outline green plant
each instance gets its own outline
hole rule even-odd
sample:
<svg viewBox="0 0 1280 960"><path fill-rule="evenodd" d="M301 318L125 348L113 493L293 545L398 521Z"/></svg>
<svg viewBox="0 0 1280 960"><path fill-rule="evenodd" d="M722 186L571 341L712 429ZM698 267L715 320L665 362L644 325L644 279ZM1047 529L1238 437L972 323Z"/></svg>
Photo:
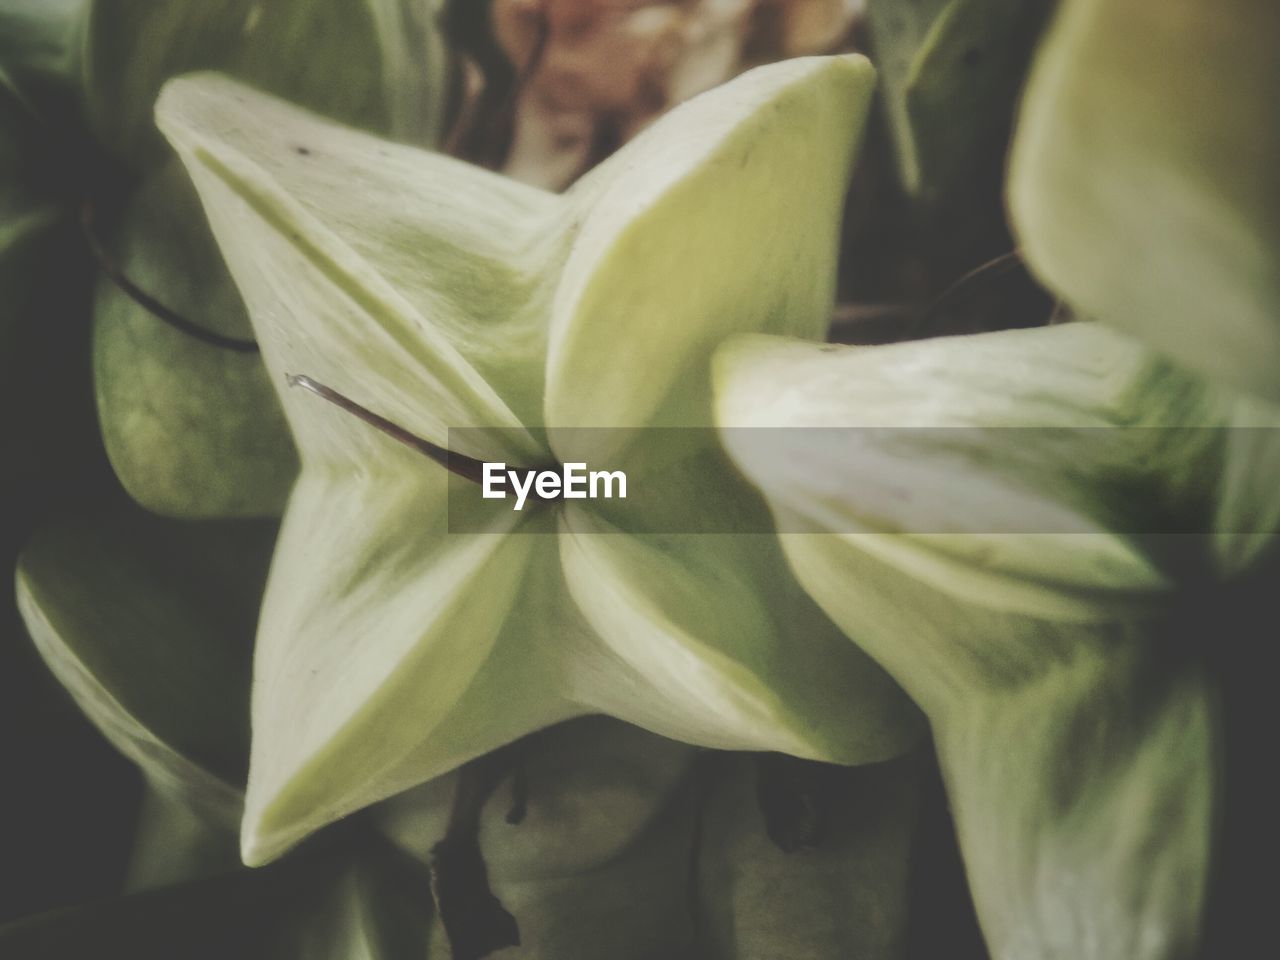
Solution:
<svg viewBox="0 0 1280 960"><path fill-rule="evenodd" d="M481 5L439 7L433 0L0 1L0 352L7 557L17 565L15 605L0 623L0 685L14 815L0 817L6 871L27 889L0 901L0 955L181 957L898 958L1173 960L1227 955L1243 937L1241 846L1259 847L1264 821L1242 808L1268 727L1255 652L1272 617L1280 453L1267 308L1279 259L1265 175L1278 150L1267 96L1270 9L1242 0L1223 13L1182 4L1024 0L871 0L853 35L862 55L792 60L759 68L667 113L595 168L561 195L531 188L459 159L502 165L515 125L538 140L535 76L551 22L539 5L522 6L527 63L505 64ZM627 499L493 501L472 482L494 460L522 474L578 461L629 476ZM783 21L782 0L740 0L734 23ZM556 22L606 30L603 8L568 3Z"/></svg>

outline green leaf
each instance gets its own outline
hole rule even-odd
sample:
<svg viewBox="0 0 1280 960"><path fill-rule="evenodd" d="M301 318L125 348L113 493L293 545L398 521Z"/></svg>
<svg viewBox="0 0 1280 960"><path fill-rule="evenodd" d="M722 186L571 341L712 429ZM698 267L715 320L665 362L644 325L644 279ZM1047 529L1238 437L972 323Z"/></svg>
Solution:
<svg viewBox="0 0 1280 960"><path fill-rule="evenodd" d="M1030 52L1052 3L1048 0L869 0L867 12L875 62L883 78L883 93L901 181L909 195L931 204L954 192L971 189L984 161L1004 152L1004 141Z"/></svg>
<svg viewBox="0 0 1280 960"><path fill-rule="evenodd" d="M626 447L627 432L570 431L588 414L627 428L651 422L709 424L709 351L728 329L820 332L829 312L836 226L833 208L812 237L813 192L836 203L861 129L827 122L865 107L871 75L861 57L804 60L763 68L672 112L567 196L550 195L442 157L356 134L222 78L202 76L173 81L160 99L158 118L190 170L249 311L302 457L303 471L289 508L260 626L255 669L255 739L242 841L247 861L268 860L322 825L558 720L599 711L690 741L863 761L904 749L918 732L918 718L879 668L842 645L778 562L770 539L761 560L729 538L708 538L690 572L731 583L770 578L768 620L738 632L716 623L726 607L667 591L682 572L680 555L594 557L612 538L589 521L568 526L548 508L514 514L507 502L450 500L442 468L310 393L287 389L287 374L311 376L426 440L484 460L544 464L582 438L601 457ZM754 273L719 262L690 314L671 270L674 245L701 256L709 239L740 236L718 222L705 237L682 237L675 218L699 211L705 199L758 242ZM667 659L710 668L694 692L669 683L675 668L646 648L660 639ZM708 488L730 491L746 515L761 505L721 461ZM765 173L806 182L784 205L764 185ZM599 606L595 583L630 598L615 620ZM630 311L627 321L584 307L584 298ZM630 338L650 339L641 376ZM769 669L786 657L804 662L791 675ZM453 435L449 427L503 428ZM749 619L729 609L729 624Z"/></svg>
<svg viewBox="0 0 1280 960"><path fill-rule="evenodd" d="M771 501L794 572L823 609L894 676L929 714L980 918L994 956L1176 958L1189 955L1198 936L1211 851L1219 773L1214 756L1219 724L1212 690L1194 659L1167 643L1161 613L1181 568L1157 552L1165 538L1136 539L1145 510L1275 521L1274 493L1239 483L1238 457L1274 456L1274 444L1237 443L1215 427L1240 425L1241 401L1179 373L1104 327L1075 325L849 350L758 339L731 344L718 359L719 411L729 452ZM1016 496L1078 518L1083 534L983 536ZM746 427L774 427L795 439L785 452L742 441ZM1212 569L1219 538L1168 538L1200 553L1202 570ZM804 427L885 427L833 450L831 433ZM1034 427L1087 427L1082 436L1054 446L1055 431Z"/></svg>
<svg viewBox="0 0 1280 960"><path fill-rule="evenodd" d="M218 69L314 110L401 139L430 143L439 133L444 113L447 63L434 21L434 4L402 0L290 0L204 0L196 5L182 0L101 0L93 4L85 36L84 94L89 121L102 141L137 167L151 166L167 152L153 126L152 107L163 83L172 76L201 69Z"/></svg>
<svg viewBox="0 0 1280 960"><path fill-rule="evenodd" d="M80 73L83 38L93 0L7 0L0 12L0 85L6 86L20 99L29 103L29 94L53 90L65 96L77 90Z"/></svg>
<svg viewBox="0 0 1280 960"><path fill-rule="evenodd" d="M1120 4L1097 0L1066 0L1039 54L1024 97L1010 165L1009 205L1025 259L1042 281L1080 313L1128 330L1194 369L1273 400L1280 398L1280 195L1274 160L1280 153L1280 120L1272 92L1280 87L1280 65L1271 39L1280 33L1280 7L1264 0L1235 0L1210 6L1190 0L1149 0Z"/></svg>
<svg viewBox="0 0 1280 960"><path fill-rule="evenodd" d="M17 574L18 607L45 662L103 734L141 769L155 788L174 794L209 821L235 825L239 815L247 743L248 648L274 529L263 525L194 525L160 521L135 511L124 514L65 521L41 531L22 553Z"/></svg>
<svg viewBox="0 0 1280 960"><path fill-rule="evenodd" d="M140 504L160 514L193 518L280 514L297 471L297 455L261 358L252 353L238 353L200 341L165 324L105 276L99 282L94 322L94 372L99 418L108 455L122 484ZM241 301L201 215L197 199L180 166L175 163L160 174L153 175L131 201L114 242L114 260L133 283L189 321L213 333L251 341L252 332Z"/></svg>

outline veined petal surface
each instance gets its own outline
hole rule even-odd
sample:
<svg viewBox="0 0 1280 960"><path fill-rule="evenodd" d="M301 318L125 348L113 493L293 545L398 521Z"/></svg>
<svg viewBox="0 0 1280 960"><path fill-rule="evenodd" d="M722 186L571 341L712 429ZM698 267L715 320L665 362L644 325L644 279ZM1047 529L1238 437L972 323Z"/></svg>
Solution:
<svg viewBox="0 0 1280 960"><path fill-rule="evenodd" d="M441 156L389 143L340 126L221 77L202 75L170 82L157 105L158 123L183 156L249 311L268 366L280 391L304 456L324 439L309 433L302 407L313 410L315 401L285 389L285 374L312 376L424 438L445 446L448 427L500 427L514 444L523 434L522 422L502 394L515 403L540 387L540 363L519 354L520 331L500 328L527 324L521 304L538 300L535 277L543 263L532 254L524 271L507 262L535 243L554 197ZM513 331L515 356L499 356L495 343ZM528 459L541 449L529 436L512 452ZM490 211L487 221L475 219L482 208ZM535 334L531 353L542 357ZM503 451L460 451L472 455Z"/></svg>
<svg viewBox="0 0 1280 960"><path fill-rule="evenodd" d="M720 422L731 454L766 494L778 518L785 550L798 579L845 633L882 663L929 715L984 933L995 957L1173 960L1191 955L1197 942L1212 853L1220 772L1214 757L1221 720L1212 686L1197 659L1168 639L1173 629L1151 600L1183 570L1162 542L1203 553L1201 571L1211 570L1223 547L1256 552L1256 542L1224 541L1202 525L1200 537L1141 538L1142 511L1156 505L1172 515L1274 517L1274 496L1240 481L1239 458L1266 461L1274 429L1245 441L1221 427L1240 424L1242 399L1205 386L1103 327L1076 325L849 350L758 338L729 345L718 360ZM997 510L1019 494L1079 516L1094 532L1064 535L1009 534L994 544L979 534ZM803 427L866 428L859 449L819 455ZM798 468L742 426L794 432ZM1034 430L1003 436L1016 427L1084 426L1086 432L1057 449ZM948 444L915 427L964 427ZM1109 427L1126 442L1120 447L1092 435ZM924 521L940 534L912 536Z"/></svg>
<svg viewBox="0 0 1280 960"><path fill-rule="evenodd" d="M630 532L658 531L709 506L728 516L767 515L757 495L735 475L710 434L709 359L714 343L733 330L820 334L830 314L839 208L869 97L871 72L863 57L792 61L759 70L682 107L567 196L527 188L444 157L391 145L326 122L223 78L204 75L172 81L158 103L158 120L188 166L242 295L301 454L303 471L290 501L259 630L254 693L255 740L242 842L246 861L263 863L322 825L558 720L599 711L691 743L785 750L857 763L904 751L920 735L920 716L882 670L849 645L788 576L773 537L665 541L604 534L612 519L540 503L516 514L508 501L450 499L443 468L395 443L359 418L285 384L285 374L310 376L422 438L473 457L529 466L604 448L573 445L581 426L701 425L692 451L638 443L627 455L672 486L677 504L608 515ZM705 274L669 276L672 263L712 255L720 242L738 245L715 256ZM687 576L707 590L727 586L738 604L710 604L678 586ZM694 466L712 468L710 483L683 489ZM636 337L664 344L656 353L627 355ZM803 177L807 183L778 202L772 190ZM680 664L694 664L696 673L673 685ZM503 428L481 432L445 433L451 427Z"/></svg>
<svg viewBox="0 0 1280 960"><path fill-rule="evenodd" d="M752 71L675 109L569 191L570 201L588 208L555 296L547 364L546 423L555 427L710 426L708 370L712 349L730 333L765 332L820 338L826 330L833 301L840 212L873 87L874 72L863 56L796 59ZM570 435L593 449L556 449L563 461L609 457L626 435L620 432Z"/></svg>

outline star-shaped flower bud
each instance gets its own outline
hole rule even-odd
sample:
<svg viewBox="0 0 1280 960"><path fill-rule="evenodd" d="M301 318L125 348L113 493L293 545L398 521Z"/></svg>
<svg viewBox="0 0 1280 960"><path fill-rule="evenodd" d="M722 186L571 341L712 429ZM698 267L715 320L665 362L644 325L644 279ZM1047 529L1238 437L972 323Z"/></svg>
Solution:
<svg viewBox="0 0 1280 960"><path fill-rule="evenodd" d="M560 719L599 711L688 743L857 763L895 756L918 736L918 716L901 691L798 591L772 536L665 534L704 512L753 518L765 508L701 430L692 445L634 427L710 427L709 354L733 331L820 336L830 316L839 214L873 81L863 57L795 60L757 70L670 113L562 197L530 188L447 158L378 141L212 75L175 80L158 102L157 118L193 176L280 395L304 465L287 511L259 627L252 708L254 733L242 842L246 862L262 863L324 824ZM361 419L287 383L308 376L436 448L452 443L452 454L531 467L579 460L668 483L669 517L624 507L607 519L586 501L513 511L509 500L449 501L445 469Z"/></svg>
<svg viewBox="0 0 1280 960"><path fill-rule="evenodd" d="M730 454L769 498L792 569L825 611L897 678L930 718L980 919L993 957L1046 958L1080 954L1082 943L1105 945L1101 955L1153 960L1191 955L1198 936L1212 845L1218 766L1216 692L1194 651L1202 637L1182 638L1168 588L1195 575L1201 581L1246 568L1280 528L1280 501L1274 483L1280 413L1207 386L1104 327L1077 324L848 350L760 337L732 341L717 358L718 419Z"/></svg>

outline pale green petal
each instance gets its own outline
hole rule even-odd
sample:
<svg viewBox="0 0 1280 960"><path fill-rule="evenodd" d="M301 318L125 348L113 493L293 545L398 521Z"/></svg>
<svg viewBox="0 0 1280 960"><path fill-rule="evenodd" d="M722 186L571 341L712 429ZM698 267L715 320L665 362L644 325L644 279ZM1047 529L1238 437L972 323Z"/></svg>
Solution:
<svg viewBox="0 0 1280 960"><path fill-rule="evenodd" d="M581 213L579 232L554 299L547 371L546 422L557 427L591 426L710 425L708 367L711 351L728 333L761 331L817 337L825 331L833 303L838 226L851 165L860 142L874 75L863 57L794 59L754 70L673 110L572 189L568 199ZM617 452L625 433L571 434L571 450L556 448L561 460L599 460Z"/></svg>
<svg viewBox="0 0 1280 960"><path fill-rule="evenodd" d="M1129 520L1107 485L1119 475L1144 496L1131 502L1213 513L1223 447L1213 430L1190 431L1188 443L1151 444L1127 431L1128 457L1095 438L1056 451L1029 432L1013 446L998 432L963 431L964 443L932 446L899 429L853 456L831 455L790 474L762 457L760 445L735 451L748 474L762 473L790 562L801 583L843 630L886 667L930 716L980 918L994 956L1034 960L1079 957L1167 960L1187 956L1198 933L1214 822L1216 718L1205 681L1163 638L1155 604L1139 618L1127 595L1161 585L1160 566L1108 530ZM818 426L1223 425L1235 402L1169 370L1103 329L1079 325L853 350L756 340L727 350L718 369L722 420L729 425ZM1093 519L1102 531L1068 542L1010 536L1006 551L994 554L971 532L983 502L966 498L966 484L993 484L997 497L1013 485ZM899 483L900 503L932 504L947 538L848 533L851 524L911 529L919 515L895 511L864 475L876 472ZM808 510L803 490L825 489L823 510ZM1187 537L1206 551L1213 540Z"/></svg>
<svg viewBox="0 0 1280 960"><path fill-rule="evenodd" d="M509 510L493 515L492 534L449 535L444 469L374 433L387 449L381 456L387 472L365 471L359 459L307 470L298 483L286 515L259 626L253 700L254 737L242 840L243 857L250 865L265 862L326 823L450 769L542 725L571 714L535 664L544 643L520 636L498 643L504 623L534 631L546 628L525 608L514 609L524 588L542 581L529 573L532 553L555 546L548 536L504 534L520 515ZM327 414L338 430L349 416L331 407Z"/></svg>
<svg viewBox="0 0 1280 960"><path fill-rule="evenodd" d="M883 79L882 90L902 182L908 193L927 202L936 202L954 191L972 190L983 161L995 153L1002 153L1013 107L1032 47L1053 0L869 0L866 10L874 60Z"/></svg>
<svg viewBox="0 0 1280 960"><path fill-rule="evenodd" d="M691 692L657 694L679 708L671 715L648 704L671 667L595 636L608 611L585 617L569 598L555 538L447 535L446 485L439 467L399 447L363 422L297 390L284 392L284 407L304 459L260 627L255 692L255 742L242 844L248 862L266 861L322 825L555 720L599 709L687 740L780 745L820 756L878 758L901 751L918 731L918 718L895 686L856 651L791 585L776 549L755 560L733 559L727 576L748 599L754 572L784 584L767 602L768 630L748 616L754 602L729 613L743 636L712 628L709 659L737 674L754 712L721 717ZM419 435L478 457L527 463L547 455L540 428L548 319L566 256L575 285L597 271L591 246L624 238L629 178L663 222L671 218L663 193L706 185L723 205L733 199L710 171L746 159L750 183L767 195L774 164L758 165L754 151L780 140L776 163L813 156L787 137L835 129L819 162L805 167L818 193L838 206L870 86L864 60L799 61L753 74L630 152L571 198L557 198L440 157L390 145L340 128L220 78L200 76L171 83L157 113L193 175L243 296L277 388L286 373L310 375ZM837 216L808 191L795 202L828 218L816 238L810 222L781 237L764 229L761 250L803 241L796 256L759 255L795 280L770 312L753 309L745 328L817 333L827 320ZM680 374L702 381L713 338L740 326L720 316L720 328L696 336L701 359ZM693 179L661 171L692 139L704 142ZM664 582L619 576L646 630L650 590ZM805 650L777 692L759 679L794 650ZM611 257L603 274L627 303L633 273ZM500 530L526 516L478 499L474 506ZM503 436L448 438L445 427L509 427ZM701 552L698 570L713 572L721 554ZM720 615L693 602L680 616ZM755 301L730 289L725 308ZM583 221L593 203L604 220ZM644 393L644 377L623 384Z"/></svg>
<svg viewBox="0 0 1280 960"><path fill-rule="evenodd" d="M1280 409L1263 401L1241 399L1231 404L1226 424L1228 431L1223 452L1223 464L1214 523L1214 557L1219 573L1228 578L1245 570L1275 543L1280 530L1280 485L1275 481L1280 475Z"/></svg>
<svg viewBox="0 0 1280 960"><path fill-rule="evenodd" d="M417 0L190 0L99 0L93 4L83 39L83 81L87 117L104 143L135 165L150 165L165 155L163 142L153 128L152 107L165 80L194 70L217 69L325 115L403 139L429 143L439 130L447 95L446 61L428 3Z"/></svg>
<svg viewBox="0 0 1280 960"><path fill-rule="evenodd" d="M881 670L842 638L837 630L804 598L786 572L772 535L642 536L624 534L574 508L563 514L560 545L569 592L610 653L629 670L611 672L586 694L597 708L660 734L719 749L768 750L843 763L864 763L898 755L917 740L920 730L914 710Z"/></svg>
<svg viewBox="0 0 1280 960"><path fill-rule="evenodd" d="M65 522L42 531L23 552L17 575L18 605L42 657L91 720L116 747L140 767L155 787L175 795L205 818L233 829L239 817L248 735L249 656L253 625L274 530L270 525L176 524L135 511L117 516Z"/></svg>
<svg viewBox="0 0 1280 960"><path fill-rule="evenodd" d="M994 612L983 605L981 591L969 603L930 588L833 536L797 534L785 538L798 577L840 625L889 669L930 715L972 890L992 956L1039 960L1086 956L1106 960L1179 960L1192 955L1205 898L1218 782L1215 757L1219 733L1213 699L1202 677L1179 660L1157 631L1119 621L1109 625L1081 625Z"/></svg>
<svg viewBox="0 0 1280 960"><path fill-rule="evenodd" d="M757 783L749 757L710 757L702 777L707 794L701 801L698 862L700 927L707 945L699 956L707 960L847 960L894 960L903 956L908 918L908 882L912 860L912 840L919 811L917 790L922 766L918 757L839 772L822 796L827 822L815 847L785 854L769 837L757 798ZM918 913L911 918L918 924L929 924L929 917Z"/></svg>
<svg viewBox="0 0 1280 960"><path fill-rule="evenodd" d="M991 696L974 696L937 727L940 756L976 905L993 956L1052 960L1083 956L1105 960L1180 960L1197 955L1210 870L1220 790L1220 731L1216 700L1204 678L1194 669L1172 665L1169 649L1159 637L1077 637L1059 661L1047 660L1035 681Z"/></svg>
<svg viewBox="0 0 1280 960"><path fill-rule="evenodd" d="M116 474L130 494L149 510L175 516L204 517L280 514L297 471L297 454L261 358L254 353L238 353L200 341L163 323L106 277L99 280L93 341L96 397L104 442ZM153 175L133 199L111 243L113 258L131 281L187 320L214 334L250 341L253 336L244 307L212 239L186 175L176 161L161 174Z"/></svg>
<svg viewBox="0 0 1280 960"><path fill-rule="evenodd" d="M449 427L502 427L507 449L457 451L527 462L540 456L541 446L525 433L519 416L541 390L542 331L536 321L548 254L537 242L556 206L554 197L445 157L391 144L338 126L224 78L202 74L168 84L157 108L159 123L186 163L248 310L274 383L283 391L285 374L310 375L428 440L445 446ZM283 403L305 459L311 449L348 440L316 431L298 405L314 410L316 399L286 390Z"/></svg>
<svg viewBox="0 0 1280 960"><path fill-rule="evenodd" d="M1268 0L1229 0L1211 5L1195 0L1065 0L1038 56L1023 101L1010 164L1009 204L1023 256L1046 285L1082 313L1131 331L1193 368L1274 400L1280 399L1280 182L1275 173L1280 152L1280 116L1274 96L1280 81L1274 38L1280 34L1280 6Z"/></svg>
<svg viewBox="0 0 1280 960"><path fill-rule="evenodd" d="M1167 529L1168 516L1205 506L1213 495L1213 476L1197 468L1219 439L1223 399L1117 334L1090 323L870 348L840 349L760 338L733 342L718 357L719 410L725 446L775 507L797 517L786 530L813 524L959 598L978 592L992 608L1086 621L1099 617L1095 593L1105 591L1110 610L1120 601L1137 601L1169 585L1166 571L1129 535ZM1181 431L1149 429L1163 426L1197 428Z"/></svg>

